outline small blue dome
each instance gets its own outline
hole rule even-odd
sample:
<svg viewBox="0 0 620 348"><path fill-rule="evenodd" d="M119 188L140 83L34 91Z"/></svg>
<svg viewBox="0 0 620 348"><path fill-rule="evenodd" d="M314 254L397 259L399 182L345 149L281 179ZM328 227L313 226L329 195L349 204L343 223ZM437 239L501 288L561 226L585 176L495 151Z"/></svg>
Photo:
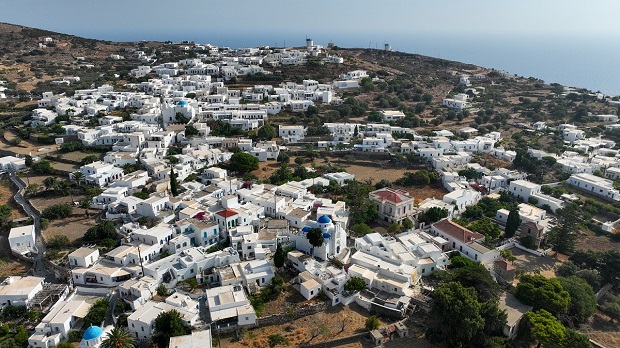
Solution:
<svg viewBox="0 0 620 348"><path fill-rule="evenodd" d="M323 238L325 239L329 239L331 236L331 234L327 232L324 232L323 234Z"/></svg>
<svg viewBox="0 0 620 348"><path fill-rule="evenodd" d="M90 326L90 327L86 329L83 335L83 339L87 341L93 340L98 338L103 334L103 330L98 326Z"/></svg>
<svg viewBox="0 0 620 348"><path fill-rule="evenodd" d="M306 226L302 228L303 233L304 232L306 232L310 231L310 227L308 226Z"/></svg>
<svg viewBox="0 0 620 348"><path fill-rule="evenodd" d="M331 223L332 221L328 216L324 215L323 215L318 219L318 223L325 224Z"/></svg>
<svg viewBox="0 0 620 348"><path fill-rule="evenodd" d="M178 102L179 107L180 106L184 106L188 104L188 102L184 100L182 100Z"/></svg>

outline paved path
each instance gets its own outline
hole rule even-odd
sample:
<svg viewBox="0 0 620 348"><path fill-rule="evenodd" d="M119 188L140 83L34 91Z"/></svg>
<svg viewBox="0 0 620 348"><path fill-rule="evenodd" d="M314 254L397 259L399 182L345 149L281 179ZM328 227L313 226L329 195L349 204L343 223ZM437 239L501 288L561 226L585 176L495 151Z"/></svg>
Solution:
<svg viewBox="0 0 620 348"><path fill-rule="evenodd" d="M34 221L36 241L35 245L38 252L34 259L33 267L35 275L49 276L48 275L43 266L41 260L46 250L45 242L41 233L40 222L40 217L37 212L32 206L28 200L24 198L24 193L26 185L12 170L9 174L10 179L18 188L18 190L14 197L15 200L23 209Z"/></svg>

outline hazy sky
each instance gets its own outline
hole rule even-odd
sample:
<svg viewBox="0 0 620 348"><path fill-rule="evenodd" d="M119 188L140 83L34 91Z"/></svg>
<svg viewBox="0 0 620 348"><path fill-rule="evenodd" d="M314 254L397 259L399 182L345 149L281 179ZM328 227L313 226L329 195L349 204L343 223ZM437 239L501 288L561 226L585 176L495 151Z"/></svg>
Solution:
<svg viewBox="0 0 620 348"><path fill-rule="evenodd" d="M224 43L226 37L263 37L265 45L284 39L302 36L299 43L286 43L301 45L306 34L323 44L333 38L360 35L360 45L368 45L367 35L378 41L388 40L393 35L408 35L449 34L462 37L481 36L531 37L550 36L570 37L574 35L620 39L620 0L518 0L428 0L424 1L410 0L395 1L343 0L286 1L254 0L221 1L201 0L166 1L158 0L108 0L104 1L74 0L3 0L0 9L0 21L93 38L115 40L203 40L212 39L213 43Z"/></svg>

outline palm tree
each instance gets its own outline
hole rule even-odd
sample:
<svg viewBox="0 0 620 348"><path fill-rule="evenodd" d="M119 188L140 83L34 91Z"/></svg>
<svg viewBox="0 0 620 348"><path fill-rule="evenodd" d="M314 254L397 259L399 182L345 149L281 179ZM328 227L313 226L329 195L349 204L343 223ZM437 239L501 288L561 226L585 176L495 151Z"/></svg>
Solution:
<svg viewBox="0 0 620 348"><path fill-rule="evenodd" d="M135 339L131 334L127 328L123 327L114 327L103 341L100 348L136 348Z"/></svg>
<svg viewBox="0 0 620 348"><path fill-rule="evenodd" d="M81 182L85 175L80 172L76 172L74 173L73 174L74 180L75 180L78 186L80 186Z"/></svg>

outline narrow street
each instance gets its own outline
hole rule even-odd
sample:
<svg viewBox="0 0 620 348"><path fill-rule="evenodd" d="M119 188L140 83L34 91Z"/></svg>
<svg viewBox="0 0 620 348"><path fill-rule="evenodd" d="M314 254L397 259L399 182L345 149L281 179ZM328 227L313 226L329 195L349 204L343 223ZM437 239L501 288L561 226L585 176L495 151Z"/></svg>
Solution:
<svg viewBox="0 0 620 348"><path fill-rule="evenodd" d="M46 249L45 243L41 233L40 222L40 217L27 199L25 199L23 195L26 185L12 170L9 174L10 180L18 187L18 191L14 196L15 201L22 207L26 214L33 218L35 227L36 243L36 248L38 252L34 259L33 270L34 268L34 275L45 277L47 280L50 276L52 280L55 276L52 274L48 273L44 268L41 260L45 253Z"/></svg>

